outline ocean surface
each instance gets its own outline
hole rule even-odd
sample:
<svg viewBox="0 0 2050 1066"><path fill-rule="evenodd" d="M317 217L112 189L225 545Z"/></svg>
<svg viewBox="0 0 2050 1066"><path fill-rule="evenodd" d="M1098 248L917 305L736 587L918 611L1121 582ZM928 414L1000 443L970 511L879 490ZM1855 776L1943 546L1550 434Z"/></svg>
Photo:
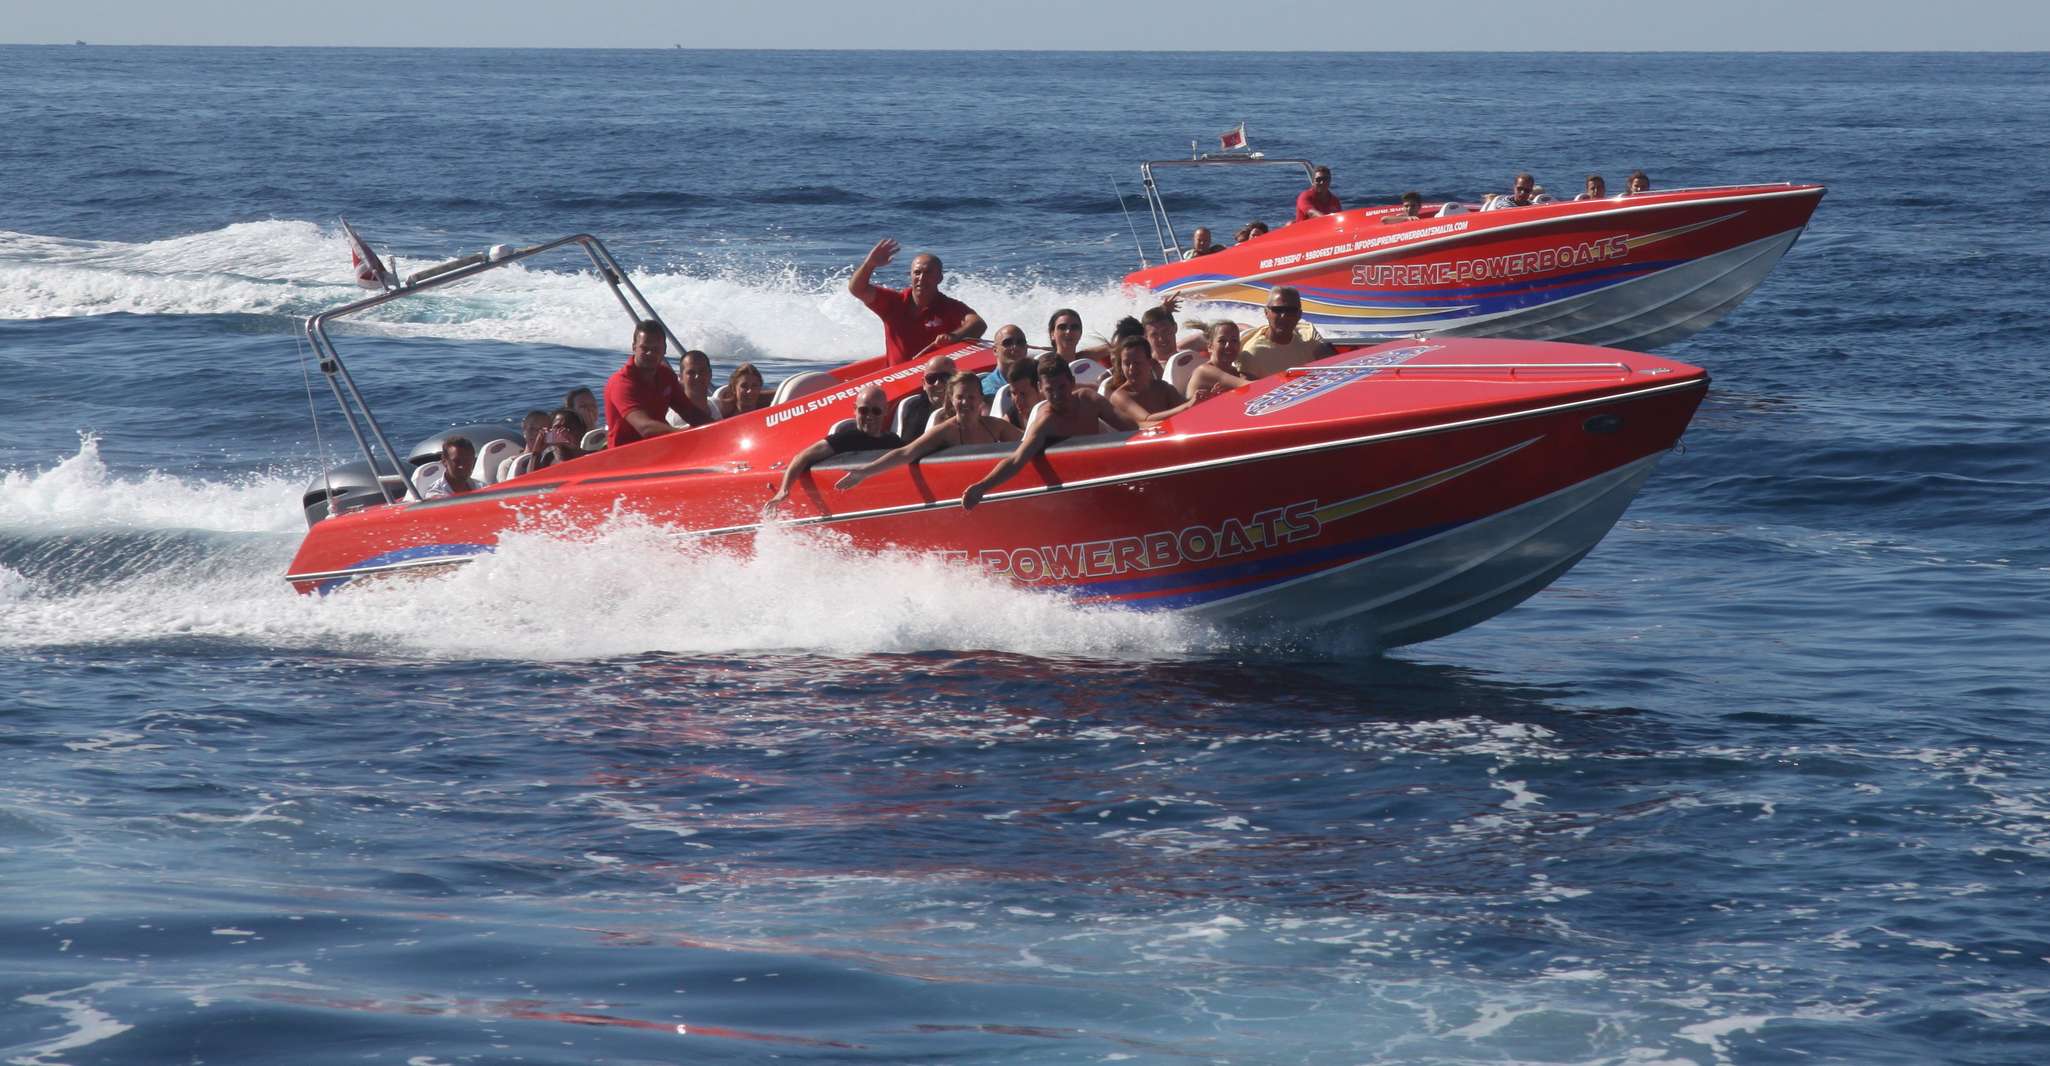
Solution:
<svg viewBox="0 0 2050 1066"><path fill-rule="evenodd" d="M2050 610L2050 57L2039 55L1345 55L212 50L0 46L0 1059L10 1064L883 1062L1040 1063L2040 1063L2050 1060ZM1244 119L1254 148L1331 163L1346 199L1480 194L1527 168L1554 190L1644 167L1660 186L1810 179L1831 187L1807 235L1743 308L1667 354L1711 368L1716 384L1693 427L1607 541L1548 591L1475 630L1379 656L1276 643L1023 593L914 556L854 557L802 536L769 537L747 558L689 552L633 527L570 542L533 536L451 576L302 599L279 579L304 527L296 496L324 461L349 459L333 420L314 438L294 324L353 296L340 216L413 268L458 254L585 231L604 237L675 327L727 369L745 357L778 376L877 352L879 328L840 284L879 236L944 255L956 295L1041 339L1052 308L1077 306L1093 332L1134 309L1115 283L1137 260L1116 192L1134 193L1138 159L1176 157ZM537 266L375 316L340 343L400 446L455 422L513 418L620 363L623 317L590 279ZM1182 226L1283 216L1293 183L1174 185Z"/></svg>

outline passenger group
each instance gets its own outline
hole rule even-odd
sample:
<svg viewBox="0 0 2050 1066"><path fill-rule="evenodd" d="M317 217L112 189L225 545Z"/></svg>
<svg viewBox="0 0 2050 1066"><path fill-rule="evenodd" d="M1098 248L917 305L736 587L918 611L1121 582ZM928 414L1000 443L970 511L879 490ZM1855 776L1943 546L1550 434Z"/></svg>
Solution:
<svg viewBox="0 0 2050 1066"><path fill-rule="evenodd" d="M817 464L842 453L881 452L837 479L836 489L849 490L873 475L961 445L1015 443L1013 451L963 494L963 507L970 508L1054 443L1111 429L1128 431L1170 417L1212 395L1326 357L1334 349L1304 317L1303 297L1293 286L1274 287L1263 307L1263 322L1247 331L1229 319L1177 329L1177 296L1115 324L1109 341L1085 348L1082 316L1071 308L1058 309L1047 319L1047 344L1035 350L1018 324L1000 325L992 336L1005 410L992 416L981 375L959 371L953 359L932 351L983 336L987 322L968 305L940 291L945 274L938 255L914 255L904 290L877 285L872 278L902 250L898 241L886 237L875 244L847 281L846 290L874 313L883 325L886 367L925 359L922 388L901 401L897 421L906 434L891 431L887 393L875 384L855 396L853 416L792 458L769 505L781 505ZM555 411L530 410L522 423L523 461L533 469L579 457L594 447L616 447L760 409L771 402L763 376L752 363L741 363L715 393L710 357L696 348L682 352L679 373L666 363L668 331L652 318L636 325L628 361L610 376L603 391L603 442L595 440L601 408L591 389L572 388ZM1393 223L1476 210L1491 211L1553 202L1529 173L1518 173L1508 194L1489 195L1476 209L1452 200L1427 210L1420 192L1403 193L1400 210L1381 219ZM475 447L465 438L451 437L443 446L444 483L429 495L461 494L478 488ZM1296 200L1293 222L1341 212L1329 167L1318 166ZM1222 252L1208 227L1197 227L1184 259ZM1591 173L1576 200L1607 199L1604 179ZM1240 244L1268 234L1268 224L1253 220L1234 234ZM1625 196L1649 193L1650 179L1639 169L1627 179ZM1167 375L1183 352L1195 357L1180 388Z"/></svg>

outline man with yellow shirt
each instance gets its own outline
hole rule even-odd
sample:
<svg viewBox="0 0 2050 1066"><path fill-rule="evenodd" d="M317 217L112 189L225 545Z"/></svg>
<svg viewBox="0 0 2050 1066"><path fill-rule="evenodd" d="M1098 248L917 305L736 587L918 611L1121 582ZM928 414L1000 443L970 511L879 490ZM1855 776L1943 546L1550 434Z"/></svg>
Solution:
<svg viewBox="0 0 2050 1066"><path fill-rule="evenodd" d="M1264 308L1266 323L1245 336L1237 364L1238 374L1254 380L1332 355L1333 349L1310 324L1301 320L1302 306L1299 290L1283 285L1274 289Z"/></svg>

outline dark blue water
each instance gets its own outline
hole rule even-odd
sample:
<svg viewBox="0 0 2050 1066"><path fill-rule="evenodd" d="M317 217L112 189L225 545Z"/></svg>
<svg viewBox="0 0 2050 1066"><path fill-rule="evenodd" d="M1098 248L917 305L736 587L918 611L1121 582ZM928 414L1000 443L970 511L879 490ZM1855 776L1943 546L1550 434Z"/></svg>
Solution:
<svg viewBox="0 0 2050 1066"><path fill-rule="evenodd" d="M2050 439L2046 441L2050 59L2040 56L1272 56L63 49L0 52L0 762L0 1057L20 1063L835 1061L1385 1063L2039 1063L2050 1056ZM452 577L309 601L278 581L302 526L294 498L323 456L308 422L294 318L353 297L334 219L345 214L405 265L584 229L610 241L674 325L726 367L746 357L780 373L876 351L876 324L838 285L880 235L945 255L954 292L1039 336L1054 306L1079 306L1093 329L1130 310L1114 283L1134 262L1111 183L1246 118L1255 148L1331 163L1342 196L1479 194L1527 168L1553 189L1642 167L1661 185L1816 179L1832 187L1808 234L1744 308L1669 354L1713 369L1713 396L1613 536L1550 591L1474 631L1379 658L1231 642L1183 622L1072 608L914 558L861 558L794 536L743 560L687 553L632 527L572 543L535 535ZM602 288L538 268L370 321L343 345L393 436L515 414L607 373L625 341ZM1184 227L1282 215L1293 186L1182 187L1173 203Z"/></svg>

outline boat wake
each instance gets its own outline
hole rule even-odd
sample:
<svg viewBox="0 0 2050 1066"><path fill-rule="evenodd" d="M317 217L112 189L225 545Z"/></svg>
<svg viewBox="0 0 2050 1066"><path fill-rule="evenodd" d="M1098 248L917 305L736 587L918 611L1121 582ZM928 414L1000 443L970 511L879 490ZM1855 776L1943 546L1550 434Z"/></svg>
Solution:
<svg viewBox="0 0 2050 1066"><path fill-rule="evenodd" d="M626 518L580 534L537 526L508 535L496 554L443 574L347 587L325 597L299 596L281 579L301 532L295 500L303 479L275 476L221 484L154 473L128 478L110 473L89 437L74 455L46 470L0 472L0 647L19 649L204 643L378 659L569 661L652 654L864 654L991 650L1057 658L1174 658L1217 647L1221 638L1191 620L1087 605L1020 589L926 554L857 552L829 532L771 528L744 553L680 539L662 527Z"/></svg>
<svg viewBox="0 0 2050 1066"><path fill-rule="evenodd" d="M113 314L303 317L356 297L347 244L338 227L301 220L270 220L150 242L89 241L0 231L0 321ZM836 365L880 351L877 320L842 287L853 262L827 270L808 269L792 262L736 254L703 256L689 264L637 268L632 278L682 339L713 354L722 365L745 358ZM618 308L606 290L573 270L581 260L569 255L489 273L470 283L370 312L346 328L385 335L555 344L613 350L623 348ZM1092 333L1107 334L1117 318L1141 309L1116 281L1070 286L1038 275L981 275L963 268L949 273L948 288L995 324L1019 322L1038 340L1054 308L1079 309ZM429 257L397 259L400 275L479 248L450 246Z"/></svg>

